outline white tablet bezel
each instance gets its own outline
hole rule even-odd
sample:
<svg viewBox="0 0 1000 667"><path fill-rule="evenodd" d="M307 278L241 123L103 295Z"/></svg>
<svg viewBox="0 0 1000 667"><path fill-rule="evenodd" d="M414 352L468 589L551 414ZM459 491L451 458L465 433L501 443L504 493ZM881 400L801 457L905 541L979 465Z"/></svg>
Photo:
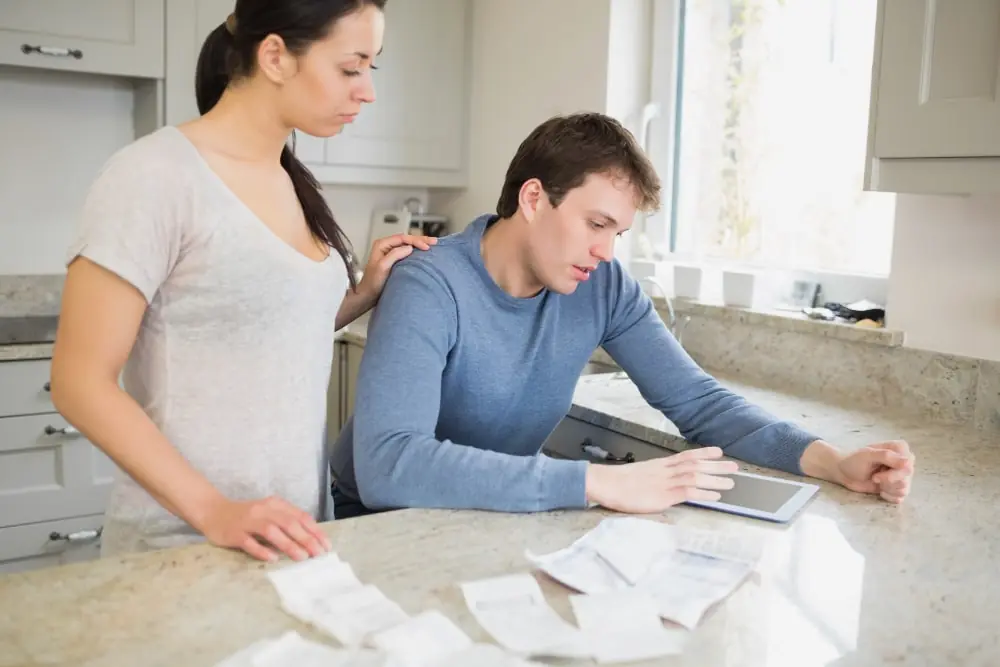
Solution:
<svg viewBox="0 0 1000 667"><path fill-rule="evenodd" d="M735 505L718 501L700 501L696 500L686 501L686 504L709 509L713 509L729 513L782 523L788 522L800 511L819 490L818 485L740 471L727 476L738 476L756 478L790 486L798 487L798 491L790 498L775 512L767 512L739 505Z"/></svg>

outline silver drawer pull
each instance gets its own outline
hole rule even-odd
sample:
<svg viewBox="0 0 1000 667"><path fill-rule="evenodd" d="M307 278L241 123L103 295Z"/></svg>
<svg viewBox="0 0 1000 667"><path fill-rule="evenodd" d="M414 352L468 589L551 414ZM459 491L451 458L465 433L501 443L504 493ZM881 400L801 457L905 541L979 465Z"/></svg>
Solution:
<svg viewBox="0 0 1000 667"><path fill-rule="evenodd" d="M37 53L43 55L58 57L71 57L78 60L82 59L83 55L82 51L78 49L72 49L61 47L52 47L37 45L22 44L21 51L25 54Z"/></svg>
<svg viewBox="0 0 1000 667"><path fill-rule="evenodd" d="M635 458L633 452L627 452L624 457L616 457L606 450L595 444L588 438L581 443L582 451L593 458L609 462L620 463L635 463Z"/></svg>
<svg viewBox="0 0 1000 667"><path fill-rule="evenodd" d="M79 542L93 540L99 538L102 532L103 528L95 530L87 530L66 534L55 532L50 533L49 538L50 541L56 541Z"/></svg>
<svg viewBox="0 0 1000 667"><path fill-rule="evenodd" d="M48 435L54 435L58 434L63 435L72 435L79 434L79 430L71 426L67 426L62 428L56 428L50 425L46 425L43 431Z"/></svg>

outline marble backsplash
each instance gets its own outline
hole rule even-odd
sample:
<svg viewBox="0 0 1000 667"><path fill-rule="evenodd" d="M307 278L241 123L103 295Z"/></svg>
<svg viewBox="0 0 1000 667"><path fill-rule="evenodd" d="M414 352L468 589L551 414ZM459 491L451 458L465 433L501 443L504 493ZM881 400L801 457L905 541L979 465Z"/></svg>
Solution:
<svg viewBox="0 0 1000 667"><path fill-rule="evenodd" d="M58 314L65 275L0 275L0 316L41 316Z"/></svg>
<svg viewBox="0 0 1000 667"><path fill-rule="evenodd" d="M683 345L695 360L709 371L754 382L772 388L849 406L871 408L957 425L969 425L1000 434L1000 363L915 349L883 341L878 343L841 336L824 335L822 327L815 332L800 327L778 328L773 322L763 325L740 318L693 314L682 335ZM661 318L667 320L666 311L660 309Z"/></svg>

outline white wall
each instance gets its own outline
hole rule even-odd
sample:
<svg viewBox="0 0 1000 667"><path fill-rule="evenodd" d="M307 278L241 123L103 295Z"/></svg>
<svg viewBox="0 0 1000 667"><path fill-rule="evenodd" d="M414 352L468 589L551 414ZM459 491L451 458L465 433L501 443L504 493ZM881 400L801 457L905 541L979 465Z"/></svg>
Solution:
<svg viewBox="0 0 1000 667"><path fill-rule="evenodd" d="M1000 361L1000 197L985 196L967 197L951 197L899 195L897 201L893 254L888 297L887 326L906 331L906 344L911 347Z"/></svg>
<svg viewBox="0 0 1000 667"><path fill-rule="evenodd" d="M14 68L0 68L0 171L0 274L29 274L62 273L66 249L71 241L76 216L90 182L102 163L119 147L131 140L134 135L132 114L133 95L131 86L122 79Z"/></svg>
<svg viewBox="0 0 1000 667"><path fill-rule="evenodd" d="M494 212L507 167L518 146L534 127L552 115L583 110L603 111L606 106L610 9L610 0L472 0L473 24L472 89L470 128L470 165L469 186L465 192L438 194L432 198L433 207L451 217L453 230L459 231L480 214Z"/></svg>
<svg viewBox="0 0 1000 667"><path fill-rule="evenodd" d="M63 274L65 254L75 231L78 212L89 187L101 165L111 154L134 139L133 108L134 95L130 83L118 78L0 67L0 177L0 274ZM326 186L325 193L336 218L359 251L370 243L368 232L372 208L398 207L409 195L427 200L426 189Z"/></svg>

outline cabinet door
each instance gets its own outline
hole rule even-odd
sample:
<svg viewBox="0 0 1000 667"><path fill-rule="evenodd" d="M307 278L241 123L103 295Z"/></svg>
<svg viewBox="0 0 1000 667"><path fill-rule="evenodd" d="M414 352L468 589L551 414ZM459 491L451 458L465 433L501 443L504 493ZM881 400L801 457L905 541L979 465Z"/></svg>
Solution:
<svg viewBox="0 0 1000 667"><path fill-rule="evenodd" d="M881 0L881 47L877 56L879 63L873 102L876 106L874 144L874 158L989 157L1000 156L1000 101L997 94L1000 81L1000 0Z"/></svg>
<svg viewBox="0 0 1000 667"><path fill-rule="evenodd" d="M164 0L4 0L0 6L0 64L161 79L164 75Z"/></svg>
<svg viewBox="0 0 1000 667"><path fill-rule="evenodd" d="M92 560L100 556L100 536L104 519L103 514L0 528L0 574L5 574Z"/></svg>
<svg viewBox="0 0 1000 667"><path fill-rule="evenodd" d="M468 85L466 79L468 29L466 0L421 0L417 2L390 2L386 4L383 54L376 59L378 70L373 73L377 101L365 107L355 121L327 142L326 159L327 164L348 167L458 171L463 168Z"/></svg>
<svg viewBox="0 0 1000 667"><path fill-rule="evenodd" d="M62 519L103 513L106 507L115 471L113 463L79 433L72 429L59 414L51 414L0 418L0 527Z"/></svg>
<svg viewBox="0 0 1000 667"><path fill-rule="evenodd" d="M169 125L176 125L199 116L194 87L197 60L203 44L209 33L225 21L235 4L233 0L166 0L166 30L167 42L166 59L165 122Z"/></svg>

